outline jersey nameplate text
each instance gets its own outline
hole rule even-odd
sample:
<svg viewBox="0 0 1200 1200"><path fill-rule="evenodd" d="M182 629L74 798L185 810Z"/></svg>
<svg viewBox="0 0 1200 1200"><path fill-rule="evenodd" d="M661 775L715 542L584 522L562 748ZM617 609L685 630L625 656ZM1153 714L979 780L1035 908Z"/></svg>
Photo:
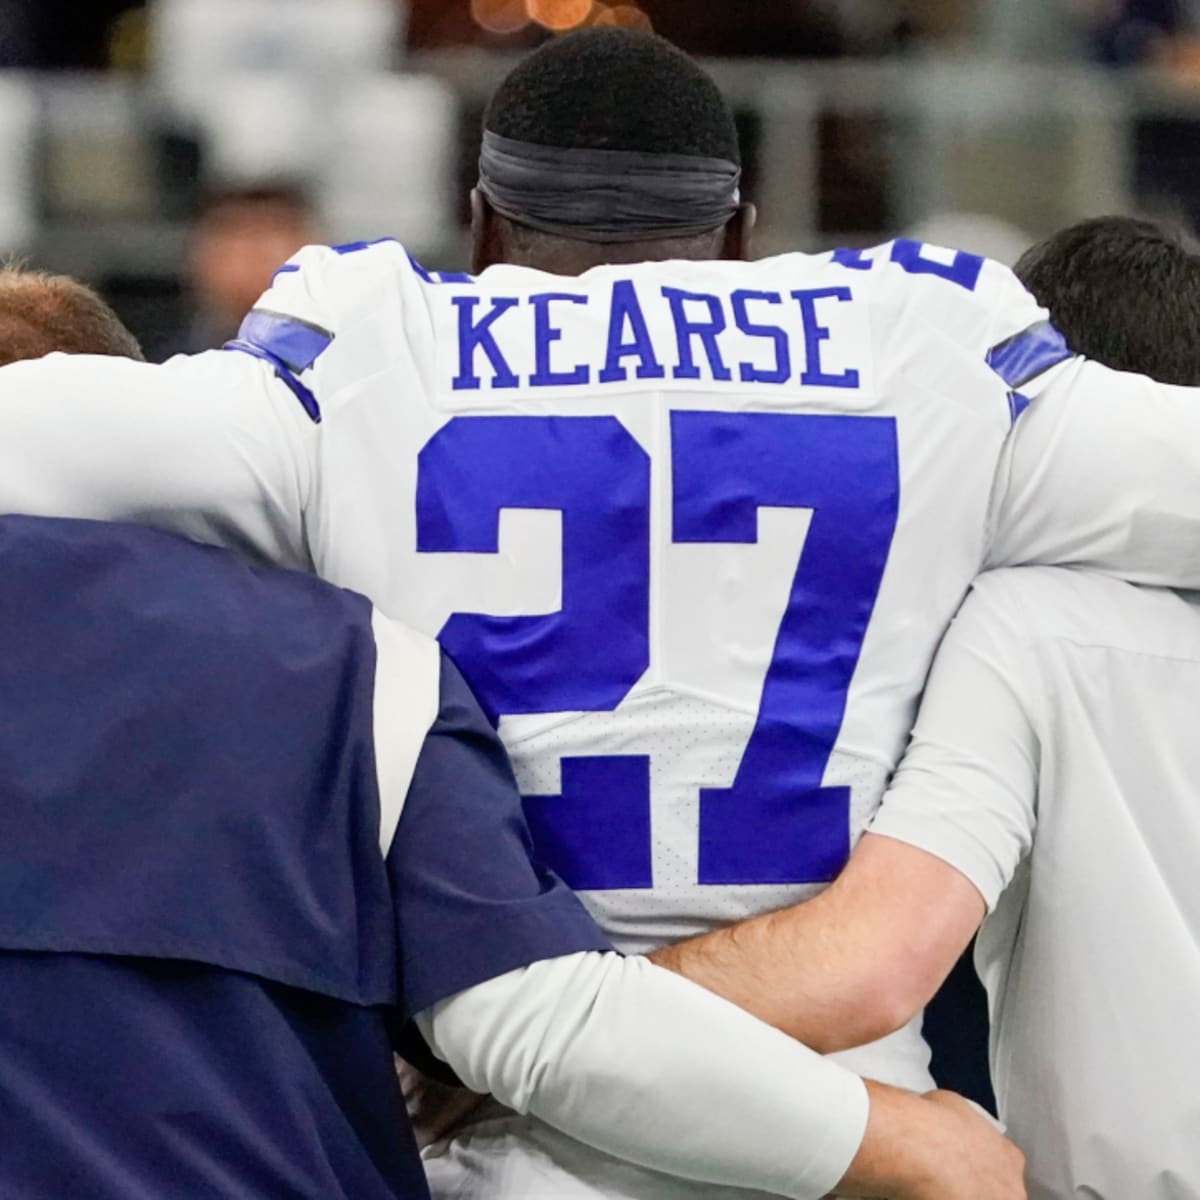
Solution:
<svg viewBox="0 0 1200 1200"><path fill-rule="evenodd" d="M859 389L862 384L861 358L868 357L865 318L848 285L772 290L697 291L619 278L607 285L520 294L447 289L435 299L441 354L439 389L452 394L574 389L616 386L624 390L680 385L692 389L716 385Z"/></svg>

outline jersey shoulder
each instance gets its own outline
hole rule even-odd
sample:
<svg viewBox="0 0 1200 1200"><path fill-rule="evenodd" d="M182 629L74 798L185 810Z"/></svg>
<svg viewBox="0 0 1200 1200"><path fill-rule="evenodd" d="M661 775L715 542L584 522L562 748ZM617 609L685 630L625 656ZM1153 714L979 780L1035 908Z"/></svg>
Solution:
<svg viewBox="0 0 1200 1200"><path fill-rule="evenodd" d="M876 306L906 313L936 328L942 336L985 351L1003 338L1046 320L1047 314L1007 266L966 251L899 238L868 249L837 249L822 258L843 271L848 279L859 278L866 286L865 295Z"/></svg>
<svg viewBox="0 0 1200 1200"><path fill-rule="evenodd" d="M1022 392L1034 386L1053 367L1072 357L1066 342L1051 324L1047 313L1007 266L968 252L900 238L866 250L835 250L827 256L829 262L863 283L862 296L871 305L893 355L899 360L910 359L914 352L940 355L942 360L982 361L1009 395L1010 418L1015 420L1029 400Z"/></svg>
<svg viewBox="0 0 1200 1200"><path fill-rule="evenodd" d="M467 275L428 272L399 242L388 239L335 246L308 246L281 267L227 349L244 352L271 364L315 422L322 419L326 407L344 387L390 368L419 376L425 368L425 350L434 339L427 295L429 288L446 283L471 281Z"/></svg>
<svg viewBox="0 0 1200 1200"><path fill-rule="evenodd" d="M333 245L314 245L303 248L277 270L268 289L255 307L255 311L270 311L275 306L298 317L310 316L314 323L334 324L377 299L382 290L419 290L422 286L453 282L472 282L468 275L427 271L396 239L386 238L381 240Z"/></svg>

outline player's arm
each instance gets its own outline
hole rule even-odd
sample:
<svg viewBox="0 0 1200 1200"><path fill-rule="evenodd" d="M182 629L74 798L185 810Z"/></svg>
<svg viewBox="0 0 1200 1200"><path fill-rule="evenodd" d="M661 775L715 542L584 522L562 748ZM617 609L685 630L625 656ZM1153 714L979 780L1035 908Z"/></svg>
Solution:
<svg viewBox="0 0 1200 1200"><path fill-rule="evenodd" d="M652 959L715 992L818 1051L829 1053L872 1042L904 1026L933 996L969 942L986 911L982 897L964 875L936 857L891 838L866 833L837 881L813 900L661 949Z"/></svg>
<svg viewBox="0 0 1200 1200"><path fill-rule="evenodd" d="M1001 387L1001 418L1013 421L998 468L992 500L989 567L1044 564L1087 567L1134 582L1200 588L1200 390L1160 384L1077 357L1047 322L1047 315L1011 272L995 263L986 263L970 296L952 286L938 294L933 316L943 337L984 358ZM946 291L959 293L956 312L946 310Z"/></svg>
<svg viewBox="0 0 1200 1200"><path fill-rule="evenodd" d="M435 711L422 715L411 696L419 671L409 666L400 673L407 684L384 709L429 730L418 755L387 857L396 916L403 1012L414 1017L428 1044L468 1085L614 1156L680 1176L796 1198L823 1196L835 1186L845 1194L975 1200L1023 1196L1018 1152L954 1097L927 1099L870 1085L708 992L642 959L616 956L575 896L534 860L515 782L499 740L451 664L442 662ZM380 782L406 775L402 752L382 752ZM377 745L386 733L377 708Z"/></svg>
<svg viewBox="0 0 1200 1200"><path fill-rule="evenodd" d="M903 1026L933 995L1030 847L1035 817L1038 741L1025 698L1035 690L1023 682L1032 669L1010 598L1017 572L1002 572L979 582L947 635L934 666L911 745L871 829L860 842L841 876L816 899L663 950L653 957L817 1049L833 1051L873 1040Z"/></svg>
<svg viewBox="0 0 1200 1200"><path fill-rule="evenodd" d="M912 345L920 344L929 387L952 389L951 402L997 424L1008 435L993 494L989 566L1045 564L1089 567L1133 582L1200 588L1200 391L1162 385L1077 358L1048 322L1048 316L1011 271L998 263L901 240L862 254L838 252L851 285L856 276L873 281L870 294L881 308L873 325L888 339L904 328ZM986 365L988 371L974 377L951 369L955 363Z"/></svg>
<svg viewBox="0 0 1200 1200"><path fill-rule="evenodd" d="M358 311L381 286L415 286L411 262L397 245L353 256L315 245L298 253L279 273L228 349L152 365L116 359L58 355L0 368L0 512L137 521L221 544L282 565L311 568L313 555L307 537L320 488L318 439L341 389L357 380L365 352L356 335L373 344Z"/></svg>
<svg viewBox="0 0 1200 1200"><path fill-rule="evenodd" d="M1015 425L1001 463L993 503L993 532L989 565L1066 564L1090 567L1134 582L1200 588L1200 390L1157 384L1146 378L1114 371L1093 362L1077 359L1055 369Z"/></svg>
<svg viewBox="0 0 1200 1200"><path fill-rule="evenodd" d="M136 521L233 547L261 558L300 568L310 563L303 536L303 511L310 482L311 421L269 365L244 354L214 352L160 366L114 358L58 355L0 368L0 511L36 515Z"/></svg>

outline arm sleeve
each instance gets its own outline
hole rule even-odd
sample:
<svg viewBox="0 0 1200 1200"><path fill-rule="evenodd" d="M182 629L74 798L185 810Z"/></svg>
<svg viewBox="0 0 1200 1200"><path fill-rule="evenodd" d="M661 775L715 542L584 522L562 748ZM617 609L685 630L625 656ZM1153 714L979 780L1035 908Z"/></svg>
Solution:
<svg viewBox="0 0 1200 1200"><path fill-rule="evenodd" d="M1036 820L1036 794L1040 755L1039 739L1028 711L1027 697L1036 691L1035 663L1022 635L1014 593L1019 573L999 572L978 582L949 630L934 663L910 745L870 829L872 833L897 839L934 855L958 870L980 891L990 912L1031 846Z"/></svg>
<svg viewBox="0 0 1200 1200"><path fill-rule="evenodd" d="M233 547L258 558L300 568L310 565L303 534L303 511L311 482L312 424L291 392L268 365L244 354L213 352L159 366L115 358L59 355L0 368L0 512L127 521L154 525L201 540Z"/></svg>
<svg viewBox="0 0 1200 1200"><path fill-rule="evenodd" d="M531 1113L588 1145L644 1166L688 1178L803 1200L825 1196L847 1171L865 1136L869 1100L860 1079L719 998L643 959L590 953L537 964L460 993L419 1016L418 1025L429 1043L473 1090L489 1092L518 1111Z"/></svg>
<svg viewBox="0 0 1200 1200"><path fill-rule="evenodd" d="M1046 564L1089 567L1136 583L1200 588L1200 391L1157 384L1074 356L1047 319L1047 315L1012 272L996 263L900 240L890 245L888 268L894 285L899 279L926 326L987 362L1005 395L1012 425L998 468L992 506L989 566Z"/></svg>
<svg viewBox="0 0 1200 1200"><path fill-rule="evenodd" d="M1052 371L1015 426L1001 459L993 502L993 530L988 565L1056 564L1089 567L1134 582L1192 588L1200 588L1200 391L1157 384L1146 378L1113 371L1093 362L1077 359Z"/></svg>

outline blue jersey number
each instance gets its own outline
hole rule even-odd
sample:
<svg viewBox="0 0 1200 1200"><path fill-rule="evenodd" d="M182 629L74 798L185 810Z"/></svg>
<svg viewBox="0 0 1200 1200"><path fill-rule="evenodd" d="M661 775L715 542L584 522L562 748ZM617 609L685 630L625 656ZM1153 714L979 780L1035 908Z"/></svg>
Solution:
<svg viewBox="0 0 1200 1200"><path fill-rule="evenodd" d="M757 722L731 787L701 789L698 872L702 884L802 883L832 879L849 852L849 789L821 787L884 569L898 513L899 479L895 425L893 419L837 415L677 412L672 415L673 541L681 543L755 543L761 507L811 508L812 520L766 677ZM612 710L649 666L650 478L648 456L618 421L610 417L462 417L446 424L421 454L417 502L419 552L496 553L501 508L551 508L562 512L563 593L561 611L548 616L505 618L462 612L451 617L440 637L492 714ZM649 758L631 755L563 759L561 795L526 797L527 812L542 856L576 889L652 887Z"/></svg>
<svg viewBox="0 0 1200 1200"><path fill-rule="evenodd" d="M500 509L550 509L562 512L562 610L548 616L504 617L462 613L452 616L438 637L465 674L490 715L614 710L648 667L650 462L645 452L614 417L481 417L452 419L427 445L420 456L417 499L419 552L498 553Z"/></svg>

